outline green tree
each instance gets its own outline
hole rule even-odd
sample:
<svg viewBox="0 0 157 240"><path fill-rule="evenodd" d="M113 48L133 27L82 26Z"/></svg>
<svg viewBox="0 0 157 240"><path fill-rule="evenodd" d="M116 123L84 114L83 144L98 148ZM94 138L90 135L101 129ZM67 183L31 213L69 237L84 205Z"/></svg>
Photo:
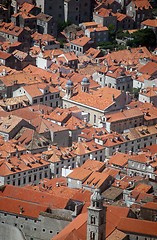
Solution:
<svg viewBox="0 0 157 240"><path fill-rule="evenodd" d="M133 39L127 41L127 45L131 47L138 47L139 45L143 46L147 46L146 47L151 49L155 48L156 44L156 36L152 30L148 28L146 29L142 29L135 32L131 34L130 33L130 37Z"/></svg>
<svg viewBox="0 0 157 240"><path fill-rule="evenodd" d="M116 30L114 25L113 24L109 24L108 28L109 32L109 37L110 41L114 41L115 40Z"/></svg>
<svg viewBox="0 0 157 240"><path fill-rule="evenodd" d="M71 25L71 22L69 21L65 22L58 22L58 31L59 33L63 31L64 29L65 28L70 25Z"/></svg>

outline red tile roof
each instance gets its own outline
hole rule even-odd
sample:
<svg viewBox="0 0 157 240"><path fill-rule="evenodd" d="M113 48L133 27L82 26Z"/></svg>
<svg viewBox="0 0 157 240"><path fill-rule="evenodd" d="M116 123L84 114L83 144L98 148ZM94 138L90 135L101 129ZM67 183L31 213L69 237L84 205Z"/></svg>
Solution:
<svg viewBox="0 0 157 240"><path fill-rule="evenodd" d="M29 203L40 204L44 206L48 207L48 206L53 208L56 209L56 208L63 209L66 207L67 203L69 200L69 198L62 197L58 196L55 196L51 194L44 192L37 191L30 189L22 187L18 187L10 185L6 185L2 191L0 191L0 196L2 197L6 197L19 200L24 201Z"/></svg>
<svg viewBox="0 0 157 240"><path fill-rule="evenodd" d="M7 59L11 57L11 54L6 52L0 51L0 59L6 60Z"/></svg>
<svg viewBox="0 0 157 240"><path fill-rule="evenodd" d="M92 171L90 170L85 169L81 168L76 168L72 171L74 172L72 172L66 177L69 178L82 181L83 183L92 173Z"/></svg>
<svg viewBox="0 0 157 240"><path fill-rule="evenodd" d="M57 235L53 237L53 240L86 240L86 225L87 217L87 213L83 213L85 214L81 214L77 217L67 226Z"/></svg>
<svg viewBox="0 0 157 240"><path fill-rule="evenodd" d="M40 213L41 212L45 212L47 210L48 206L45 206L41 204L33 203L28 202L15 199L6 197L0 196L0 211L2 211L18 215L20 215L33 218L38 218Z"/></svg>
<svg viewBox="0 0 157 240"><path fill-rule="evenodd" d="M121 153L120 152L116 153L114 156L113 154L109 160L109 164L114 165L116 165L122 167L126 166L128 162L129 155L127 154Z"/></svg>
<svg viewBox="0 0 157 240"><path fill-rule="evenodd" d="M118 229L127 233L130 233L140 235L144 235L150 237L150 236L155 237L157 237L157 222L153 222L149 221L136 219L130 218L121 218L119 223L118 225Z"/></svg>
<svg viewBox="0 0 157 240"><path fill-rule="evenodd" d="M1 23L0 24L0 32L3 32L9 34L9 35L18 36L21 34L24 29L20 27L16 26L15 26L13 22L9 23L5 23L3 22Z"/></svg>
<svg viewBox="0 0 157 240"><path fill-rule="evenodd" d="M144 204L143 203L142 208L152 209L157 210L157 202L149 202Z"/></svg>
<svg viewBox="0 0 157 240"><path fill-rule="evenodd" d="M157 74L157 63L153 62L149 62L147 63L139 69L139 72L145 74L147 74L151 76L155 74Z"/></svg>
<svg viewBox="0 0 157 240"><path fill-rule="evenodd" d="M152 8L152 7L148 0L133 0L133 2L135 5L137 9L142 9L140 10L147 9Z"/></svg>
<svg viewBox="0 0 157 240"><path fill-rule="evenodd" d="M98 189L96 188L101 188L105 182L109 177L109 175L107 173L103 172L94 172L83 182L83 186Z"/></svg>
<svg viewBox="0 0 157 240"><path fill-rule="evenodd" d="M85 160L87 161L80 167L86 169L93 171L101 172L105 167L105 163L103 162L98 161L94 160L93 160L87 159L89 160Z"/></svg>
<svg viewBox="0 0 157 240"><path fill-rule="evenodd" d="M86 37L82 37L71 41L71 43L76 45L84 47L91 39L92 38Z"/></svg>
<svg viewBox="0 0 157 240"><path fill-rule="evenodd" d="M70 100L75 101L73 102L78 102L87 106L87 105L94 108L101 110L103 110L107 108L114 103L113 96L114 94L115 99L119 97L121 95L121 91L113 88L104 87L96 91L93 91L89 93L84 92L80 92L77 94L71 97Z"/></svg>
<svg viewBox="0 0 157 240"><path fill-rule="evenodd" d="M157 28L157 19L148 19L142 22L140 23L143 25Z"/></svg>

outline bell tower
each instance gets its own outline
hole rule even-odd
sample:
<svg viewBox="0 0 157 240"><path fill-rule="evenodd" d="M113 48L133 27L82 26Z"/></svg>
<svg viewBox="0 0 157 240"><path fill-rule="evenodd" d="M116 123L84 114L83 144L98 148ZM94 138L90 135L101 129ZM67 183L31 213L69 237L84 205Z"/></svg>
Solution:
<svg viewBox="0 0 157 240"><path fill-rule="evenodd" d="M106 238L106 208L107 207L103 206L103 199L100 193L99 189L96 189L92 195L90 200L91 202L90 207L89 205L88 210L87 229L87 240L105 240Z"/></svg>
<svg viewBox="0 0 157 240"><path fill-rule="evenodd" d="M88 94L89 90L90 82L88 78L84 77L86 78L83 78L81 82L81 86L82 92L87 92Z"/></svg>
<svg viewBox="0 0 157 240"><path fill-rule="evenodd" d="M74 86L73 82L69 79L66 84L65 88L66 92L66 96L67 98L71 98L73 94L73 90Z"/></svg>

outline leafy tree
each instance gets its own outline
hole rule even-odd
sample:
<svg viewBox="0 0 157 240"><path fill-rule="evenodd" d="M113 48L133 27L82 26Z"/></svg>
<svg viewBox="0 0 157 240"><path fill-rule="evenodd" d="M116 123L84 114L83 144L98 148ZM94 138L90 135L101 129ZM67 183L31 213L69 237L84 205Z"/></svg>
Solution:
<svg viewBox="0 0 157 240"><path fill-rule="evenodd" d="M110 41L114 41L115 39L115 32L116 30L114 25L113 24L109 24L108 28L109 32L109 37Z"/></svg>
<svg viewBox="0 0 157 240"><path fill-rule="evenodd" d="M70 21L64 22L66 21L62 22L58 22L58 32L62 32L64 29L65 28L70 25L71 25L71 22Z"/></svg>
<svg viewBox="0 0 157 240"><path fill-rule="evenodd" d="M134 98L138 99L139 94L140 90L140 88L133 88L132 93L134 94Z"/></svg>
<svg viewBox="0 0 157 240"><path fill-rule="evenodd" d="M110 51L114 51L115 49L120 50L122 50L126 48L126 46L118 45L116 41L111 41L113 42L103 42L99 43L99 47L102 49L109 49Z"/></svg>
<svg viewBox="0 0 157 240"><path fill-rule="evenodd" d="M116 37L119 39L123 39L129 37L130 35L128 31L125 31L125 32L121 29L119 29L116 34Z"/></svg>
<svg viewBox="0 0 157 240"><path fill-rule="evenodd" d="M145 47L153 49L154 47L155 49L156 43L156 37L154 33L151 29L147 28L148 29L142 29L135 32L131 34L130 33L130 37L133 39L127 41L127 45L131 47L138 47L139 45L143 46L147 46Z"/></svg>

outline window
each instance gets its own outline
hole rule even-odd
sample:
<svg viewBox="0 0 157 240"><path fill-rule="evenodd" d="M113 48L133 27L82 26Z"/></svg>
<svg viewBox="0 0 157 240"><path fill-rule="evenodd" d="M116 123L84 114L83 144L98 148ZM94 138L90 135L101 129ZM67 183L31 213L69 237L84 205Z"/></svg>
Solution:
<svg viewBox="0 0 157 240"><path fill-rule="evenodd" d="M43 102L43 98L40 98L40 102Z"/></svg>
<svg viewBox="0 0 157 240"><path fill-rule="evenodd" d="M88 121L90 121L90 113L88 113Z"/></svg>
<svg viewBox="0 0 157 240"><path fill-rule="evenodd" d="M95 233L91 231L90 234L90 240L95 240Z"/></svg>
<svg viewBox="0 0 157 240"><path fill-rule="evenodd" d="M45 232L45 229L41 230L44 232Z"/></svg>
<svg viewBox="0 0 157 240"><path fill-rule="evenodd" d="M46 171L45 174L45 178L49 177L48 176Z"/></svg>
<svg viewBox="0 0 157 240"><path fill-rule="evenodd" d="M91 218L91 224L95 224L95 216L92 215Z"/></svg>
<svg viewBox="0 0 157 240"><path fill-rule="evenodd" d="M96 123L96 115L94 115L94 123Z"/></svg>
<svg viewBox="0 0 157 240"><path fill-rule="evenodd" d="M37 177L35 173L34 178L34 180L35 182Z"/></svg>
<svg viewBox="0 0 157 240"><path fill-rule="evenodd" d="M34 99L33 102L33 104L37 103L37 99Z"/></svg>

